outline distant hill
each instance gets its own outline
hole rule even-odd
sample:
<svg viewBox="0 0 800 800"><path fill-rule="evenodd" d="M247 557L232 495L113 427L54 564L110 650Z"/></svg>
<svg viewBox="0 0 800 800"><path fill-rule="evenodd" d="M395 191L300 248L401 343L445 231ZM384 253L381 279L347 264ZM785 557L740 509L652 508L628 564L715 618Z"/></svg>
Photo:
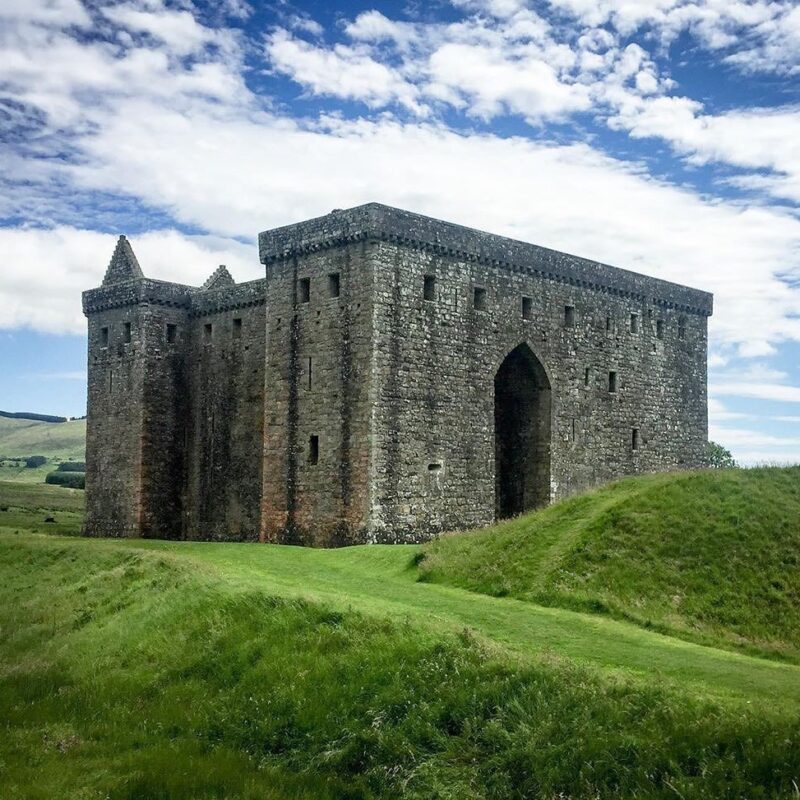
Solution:
<svg viewBox="0 0 800 800"><path fill-rule="evenodd" d="M691 640L800 661L800 466L655 475L630 478L479 532L448 535L425 547L421 579L448 584L490 595L512 597L538 604L608 615Z"/></svg>
<svg viewBox="0 0 800 800"><path fill-rule="evenodd" d="M18 458L36 455L42 455L54 460L85 460L86 419L56 422L0 416L0 458Z"/></svg>

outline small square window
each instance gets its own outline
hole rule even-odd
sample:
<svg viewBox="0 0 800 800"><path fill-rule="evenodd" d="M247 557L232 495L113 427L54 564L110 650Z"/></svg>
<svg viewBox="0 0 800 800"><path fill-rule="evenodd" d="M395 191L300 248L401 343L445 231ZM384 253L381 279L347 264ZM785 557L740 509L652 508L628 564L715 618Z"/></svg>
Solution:
<svg viewBox="0 0 800 800"><path fill-rule="evenodd" d="M616 393L618 385L617 375L617 371L609 371L608 391L611 393Z"/></svg>
<svg viewBox="0 0 800 800"><path fill-rule="evenodd" d="M481 287L474 287L473 304L475 309L483 311L486 310L486 289Z"/></svg>
<svg viewBox="0 0 800 800"><path fill-rule="evenodd" d="M206 323L204 326L204 340L207 342L211 341L213 334L213 327L212 323Z"/></svg>
<svg viewBox="0 0 800 800"><path fill-rule="evenodd" d="M309 439L309 444L308 463L313 465L318 463L319 459L319 435L312 435Z"/></svg>
<svg viewBox="0 0 800 800"><path fill-rule="evenodd" d="M532 297L522 296L522 315L523 319L528 320L532 319L533 314L532 307Z"/></svg>
<svg viewBox="0 0 800 800"><path fill-rule="evenodd" d="M301 278L298 284L298 299L300 303L310 303L310 278Z"/></svg>
<svg viewBox="0 0 800 800"><path fill-rule="evenodd" d="M638 334L639 330L639 316L636 314L630 314L630 332L633 334Z"/></svg>
<svg viewBox="0 0 800 800"><path fill-rule="evenodd" d="M102 327L100 333L100 337L102 347L107 347L109 343L109 327Z"/></svg>
<svg viewBox="0 0 800 800"><path fill-rule="evenodd" d="M631 449L635 451L639 449L639 432L638 428L632 428L631 435Z"/></svg>
<svg viewBox="0 0 800 800"><path fill-rule="evenodd" d="M565 327L573 327L575 324L575 307L571 305L564 306L564 323Z"/></svg>
<svg viewBox="0 0 800 800"><path fill-rule="evenodd" d="M436 278L432 275L424 275L423 295L425 301L434 301L436 293Z"/></svg>
<svg viewBox="0 0 800 800"><path fill-rule="evenodd" d="M234 338L241 338L242 330L242 318L234 318L232 330Z"/></svg>
<svg viewBox="0 0 800 800"><path fill-rule="evenodd" d="M132 330L130 322L125 322L123 331L124 343L131 343L132 337Z"/></svg>
<svg viewBox="0 0 800 800"><path fill-rule="evenodd" d="M658 339L664 339L664 321L659 318L656 322L656 335Z"/></svg>
<svg viewBox="0 0 800 800"><path fill-rule="evenodd" d="M340 295L340 274L338 273L328 274L328 293L330 298L338 298Z"/></svg>
<svg viewBox="0 0 800 800"><path fill-rule="evenodd" d="M177 334L177 325L170 323L166 324L166 336L167 342L171 344L176 342Z"/></svg>

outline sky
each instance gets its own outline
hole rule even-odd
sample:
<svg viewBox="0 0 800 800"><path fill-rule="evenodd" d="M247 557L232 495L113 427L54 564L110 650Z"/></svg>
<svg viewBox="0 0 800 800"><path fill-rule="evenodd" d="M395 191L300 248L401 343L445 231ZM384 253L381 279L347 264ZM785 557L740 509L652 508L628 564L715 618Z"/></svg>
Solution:
<svg viewBox="0 0 800 800"><path fill-rule="evenodd" d="M100 284L118 234L127 234L147 276L199 285L223 262L238 281L262 276L255 239L259 231L374 200L705 289L715 294L715 312L710 321L709 434L745 464L800 462L800 4L793 0L413 0L405 2L278 2L174 0L0 0L0 409L77 416L85 413L86 350L80 291Z"/></svg>

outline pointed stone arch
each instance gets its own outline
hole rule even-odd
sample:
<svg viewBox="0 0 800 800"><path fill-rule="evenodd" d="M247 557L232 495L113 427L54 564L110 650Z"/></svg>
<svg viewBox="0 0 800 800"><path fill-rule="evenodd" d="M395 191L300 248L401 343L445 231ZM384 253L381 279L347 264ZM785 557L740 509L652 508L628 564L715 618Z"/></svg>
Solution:
<svg viewBox="0 0 800 800"><path fill-rule="evenodd" d="M497 518L509 517L546 504L550 501L552 405L550 380L542 363L526 343L521 343L508 354L496 372L494 380L495 462L495 513Z"/></svg>

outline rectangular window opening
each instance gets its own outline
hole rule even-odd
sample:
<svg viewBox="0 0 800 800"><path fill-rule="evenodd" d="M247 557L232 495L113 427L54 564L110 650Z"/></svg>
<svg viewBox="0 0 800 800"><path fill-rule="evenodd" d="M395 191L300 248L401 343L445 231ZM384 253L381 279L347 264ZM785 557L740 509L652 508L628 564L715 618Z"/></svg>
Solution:
<svg viewBox="0 0 800 800"><path fill-rule="evenodd" d="M678 339L684 339L686 330L685 323L685 319L681 318L678 323Z"/></svg>
<svg viewBox="0 0 800 800"><path fill-rule="evenodd" d="M631 439L631 446L633 451L638 450L639 446L639 432L638 428L632 428Z"/></svg>
<svg viewBox="0 0 800 800"><path fill-rule="evenodd" d="M329 297L334 298L338 298L340 295L340 273L333 273L328 275L328 289Z"/></svg>
<svg viewBox="0 0 800 800"><path fill-rule="evenodd" d="M638 334L639 330L639 316L636 314L630 314L630 332L633 334Z"/></svg>
<svg viewBox="0 0 800 800"><path fill-rule="evenodd" d="M103 347L107 347L109 343L109 327L101 327L101 344Z"/></svg>
<svg viewBox="0 0 800 800"><path fill-rule="evenodd" d="M573 327L575 323L575 307L571 305L567 305L564 309L564 323L565 327Z"/></svg>
<svg viewBox="0 0 800 800"><path fill-rule="evenodd" d="M609 316L606 316L606 332L611 333L613 328L612 318L609 314Z"/></svg>
<svg viewBox="0 0 800 800"><path fill-rule="evenodd" d="M124 339L124 343L130 343L132 339L132 328L130 322L125 322L123 332Z"/></svg>
<svg viewBox="0 0 800 800"><path fill-rule="evenodd" d="M528 320L532 319L532 297L522 296L522 315L523 319Z"/></svg>
<svg viewBox="0 0 800 800"><path fill-rule="evenodd" d="M474 287L474 308L481 311L486 310L486 289L481 287Z"/></svg>
<svg viewBox="0 0 800 800"><path fill-rule="evenodd" d="M586 367L584 373L584 386L588 387L590 384L591 375L591 371L589 367Z"/></svg>
<svg viewBox="0 0 800 800"><path fill-rule="evenodd" d="M167 342L171 344L176 342L177 334L177 324L168 323L166 326L166 336Z"/></svg>
<svg viewBox="0 0 800 800"><path fill-rule="evenodd" d="M659 318L656 322L656 335L658 339L664 339L664 321Z"/></svg>
<svg viewBox="0 0 800 800"><path fill-rule="evenodd" d="M232 329L234 338L241 338L242 330L242 318L233 318L233 327Z"/></svg>
<svg viewBox="0 0 800 800"><path fill-rule="evenodd" d="M318 463L319 457L319 435L312 435L309 439L309 447L308 462L313 465Z"/></svg>
<svg viewBox="0 0 800 800"><path fill-rule="evenodd" d="M213 334L213 327L212 323L206 323L204 326L204 340L207 342L211 341Z"/></svg>
<svg viewBox="0 0 800 800"><path fill-rule="evenodd" d="M436 285L436 278L432 275L424 275L423 296L425 301L435 301Z"/></svg>
<svg viewBox="0 0 800 800"><path fill-rule="evenodd" d="M616 371L610 371L609 376L608 389L610 393L616 393L618 384Z"/></svg>
<svg viewBox="0 0 800 800"><path fill-rule="evenodd" d="M298 299L300 303L310 303L310 278L303 278L299 280L298 287Z"/></svg>

